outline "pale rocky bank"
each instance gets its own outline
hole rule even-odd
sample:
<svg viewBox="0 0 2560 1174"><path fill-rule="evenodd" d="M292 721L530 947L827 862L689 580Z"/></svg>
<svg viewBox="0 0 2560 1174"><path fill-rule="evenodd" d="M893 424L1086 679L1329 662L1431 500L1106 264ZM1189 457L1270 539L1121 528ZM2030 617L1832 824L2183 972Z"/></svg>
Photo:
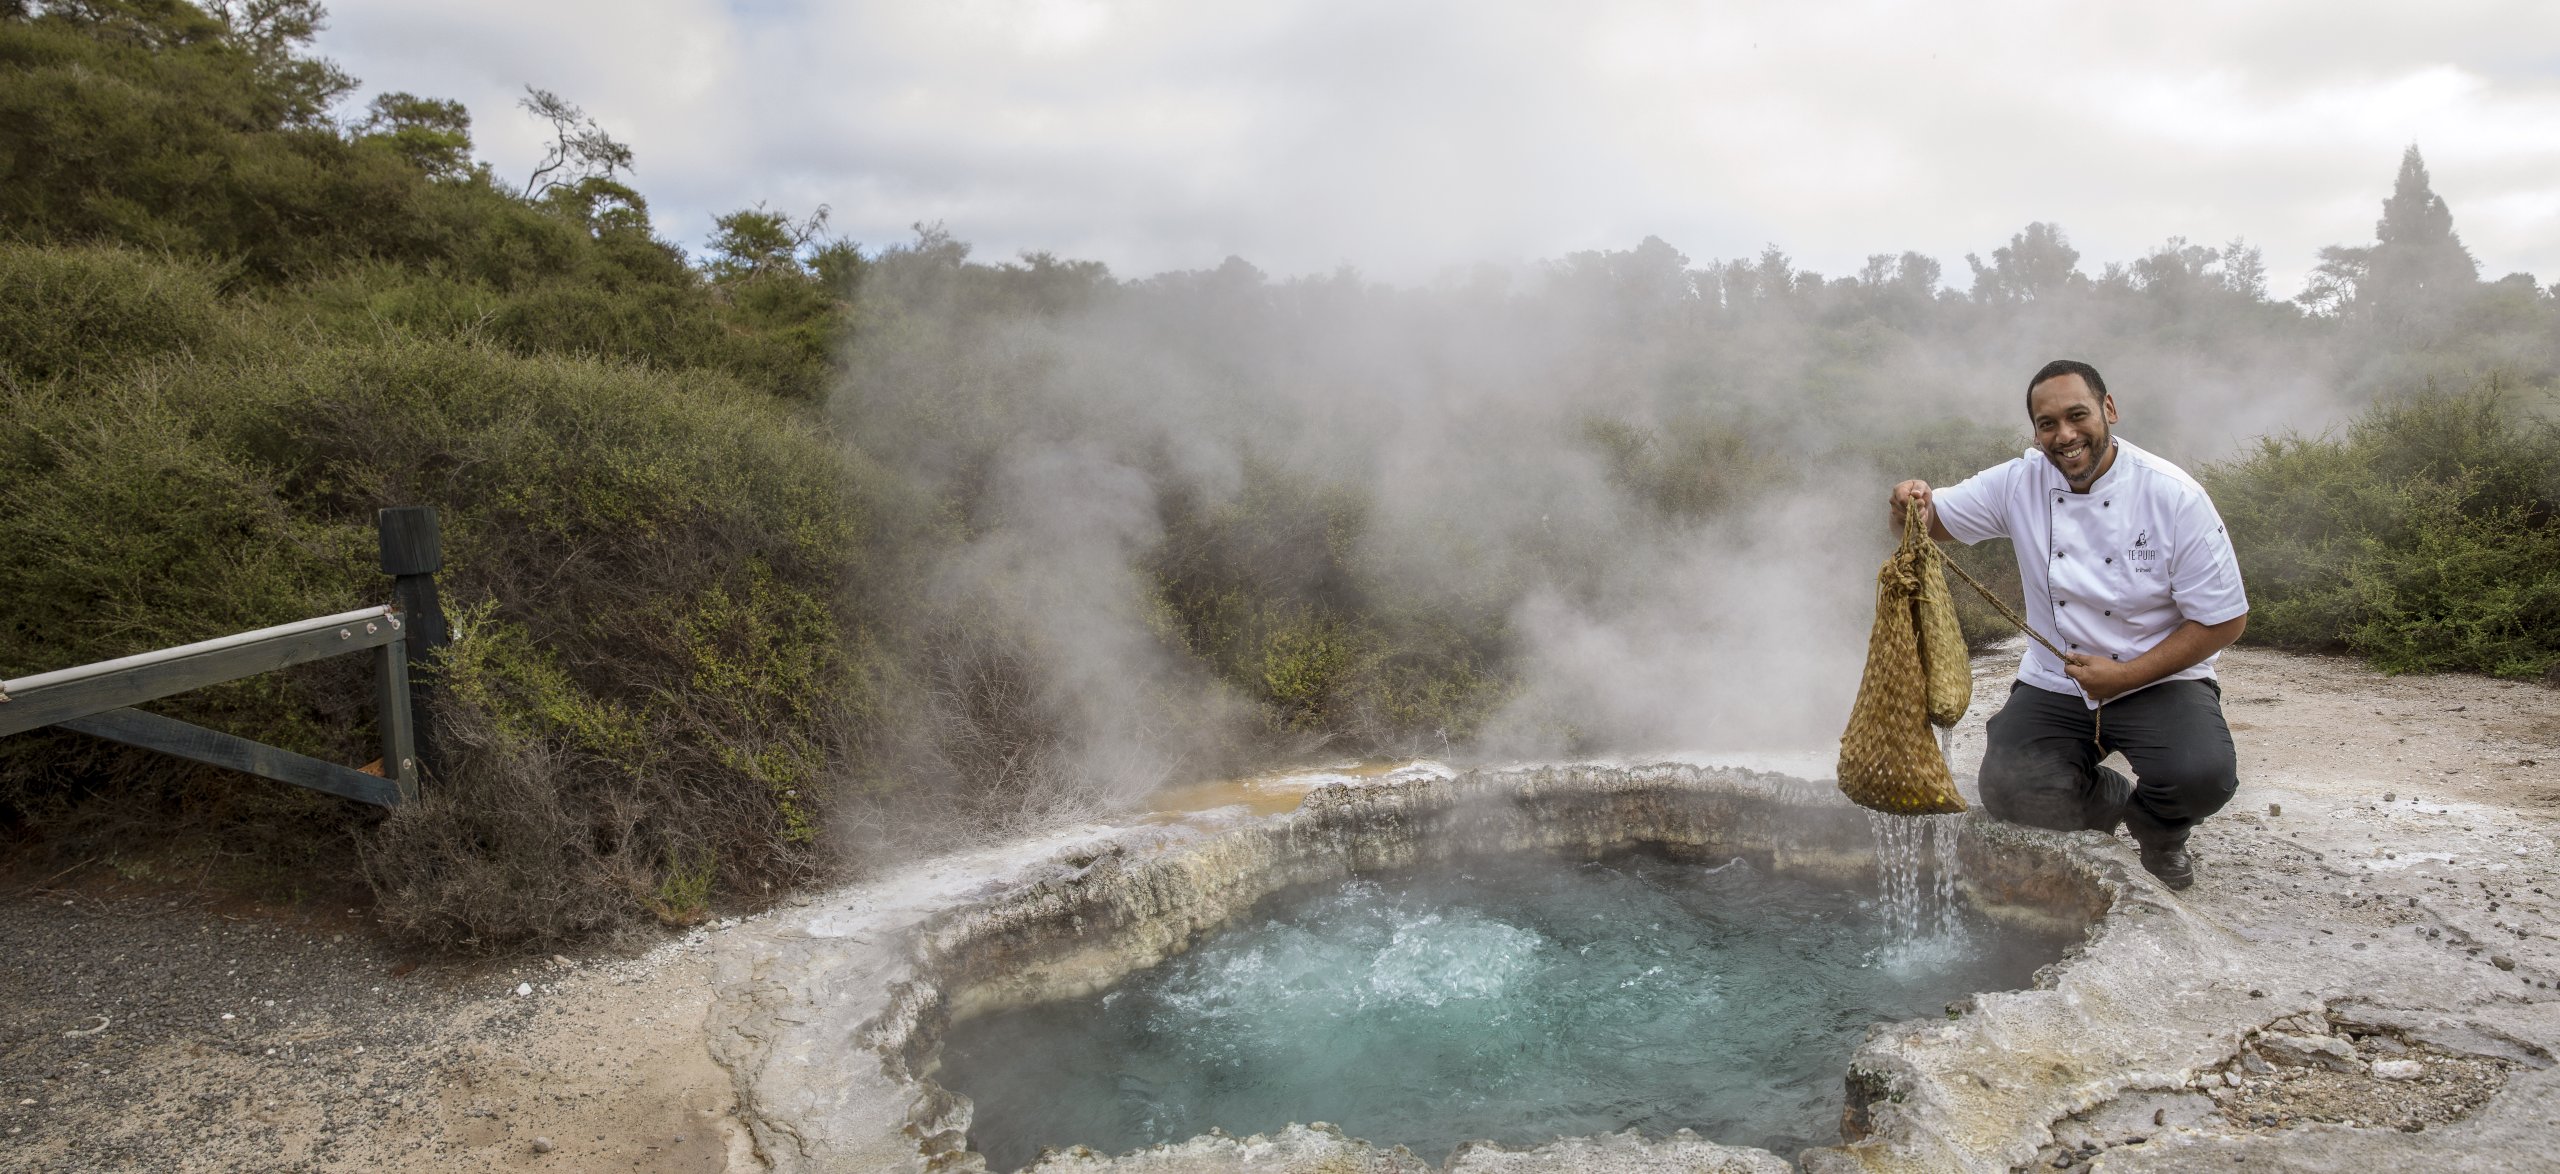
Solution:
<svg viewBox="0 0 2560 1174"><path fill-rule="evenodd" d="M65 878L10 895L0 1169L969 1170L965 1103L930 1084L934 1031L955 1009L1092 986L1163 955L1286 880L1407 860L1464 841L1507 849L1666 839L1711 849L1758 819L1757 846L1809 871L1855 872L1863 821L1814 783L1679 765L1632 772L1585 769L1328 785L1291 816L1231 808L1054 835L924 862L747 920L704 927L639 955L415 967L369 946L361 927L217 908ZM2129 841L1970 824L1966 861L1980 897L2021 910L2104 912L2088 942L2026 989L1959 1001L1948 1017L1882 1027L1849 1067L1852 1140L1799 1155L1727 1148L1693 1136L1578 1139L1532 1148L1462 1147L1450 1171L2042 1169L2134 1170L2551 1169L2559 1129L2560 871L2560 690L2466 677L2381 677L2349 661L2240 650L2224 657L2225 702L2243 755L2242 795L2198 833L2199 884L2173 896L2136 868ZM1037 1169L1421 1171L1432 1167L1312 1124L1254 1140L1213 1137L1121 1158L1069 1151ZM1977 704L1954 744L1962 776L2013 661L1979 663Z"/></svg>

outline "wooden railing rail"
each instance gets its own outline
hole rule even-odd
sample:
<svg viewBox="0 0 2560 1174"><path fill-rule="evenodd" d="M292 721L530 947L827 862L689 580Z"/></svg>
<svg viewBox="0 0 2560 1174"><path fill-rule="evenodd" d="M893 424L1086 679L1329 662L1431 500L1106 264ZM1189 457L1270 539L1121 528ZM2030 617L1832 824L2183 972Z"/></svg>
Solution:
<svg viewBox="0 0 2560 1174"><path fill-rule="evenodd" d="M420 734L424 682L416 680L411 663L445 641L445 626L431 577L441 564L435 512L423 507L399 507L378 514L385 572L395 576L396 605L370 607L0 682L0 736L56 726L382 806L394 806L417 799L425 753ZM141 703L310 661L371 650L374 656L376 706L382 751L379 776L131 707Z"/></svg>

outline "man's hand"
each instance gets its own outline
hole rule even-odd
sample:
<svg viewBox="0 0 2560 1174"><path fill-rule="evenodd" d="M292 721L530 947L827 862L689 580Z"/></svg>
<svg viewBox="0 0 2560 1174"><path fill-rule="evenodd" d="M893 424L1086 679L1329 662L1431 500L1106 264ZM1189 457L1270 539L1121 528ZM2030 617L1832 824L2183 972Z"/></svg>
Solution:
<svg viewBox="0 0 2560 1174"><path fill-rule="evenodd" d="M2092 698L2103 702L2148 682L2141 671L2126 663L2081 653L2065 653L2065 672Z"/></svg>
<svg viewBox="0 0 2560 1174"><path fill-rule="evenodd" d="M1904 523L1907 501L1918 500L1926 511L1929 507L1931 488L1925 481L1915 479L1902 482L1894 486L1889 496L1889 519L1893 527L1898 531Z"/></svg>
<svg viewBox="0 0 2560 1174"><path fill-rule="evenodd" d="M1892 528L1898 535L1904 526L1906 502L1916 500L1921 503L1930 536L1941 541L1953 541L1953 537L1938 520L1934 510L1931 487L1924 481L1915 479L1897 483L1889 496L1889 519Z"/></svg>
<svg viewBox="0 0 2560 1174"><path fill-rule="evenodd" d="M2158 644L2131 661L2120 662L2080 653L2064 653L2065 672L2092 698L2102 702L2173 675L2200 662L2234 643L2246 629L2246 614L2209 626L2187 619Z"/></svg>

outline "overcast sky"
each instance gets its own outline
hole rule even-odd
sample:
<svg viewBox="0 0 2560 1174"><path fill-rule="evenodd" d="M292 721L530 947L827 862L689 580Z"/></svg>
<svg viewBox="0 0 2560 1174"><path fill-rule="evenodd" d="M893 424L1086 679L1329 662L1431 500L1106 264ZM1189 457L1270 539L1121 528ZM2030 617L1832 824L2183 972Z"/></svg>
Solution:
<svg viewBox="0 0 2560 1174"><path fill-rule="evenodd" d="M1839 276L1873 253L1920 250L1965 284L1964 253L1987 253L2032 219L2062 224L2091 272L2177 235L2212 244L2238 234L2263 247L2279 296L2295 293L2322 244L2367 242L2404 145L2417 142L2487 278L2522 269L2560 281L2560 2L2367 1L1754 3L990 0L807 4L761 0L339 0L318 46L375 91L398 89L467 102L483 159L520 178L539 152L538 128L511 105L527 83L558 91L633 146L661 233L698 249L715 213L763 202L790 212L829 204L838 232L872 247L906 239L910 223L939 221L990 260L1032 249L1106 261L1122 276L1214 265L1232 253L1283 276L1352 265L1377 278L1418 282L1475 262L1519 262L1661 236L1700 262L1781 246L1802 266Z"/></svg>

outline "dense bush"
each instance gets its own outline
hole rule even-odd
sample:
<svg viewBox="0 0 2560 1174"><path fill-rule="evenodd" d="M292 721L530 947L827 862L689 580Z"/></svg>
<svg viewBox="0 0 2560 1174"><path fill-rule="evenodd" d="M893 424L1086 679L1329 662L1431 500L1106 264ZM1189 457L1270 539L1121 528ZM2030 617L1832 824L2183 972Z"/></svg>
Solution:
<svg viewBox="0 0 2560 1174"><path fill-rule="evenodd" d="M458 104L384 94L360 122L329 115L352 82L300 50L321 14L306 0L238 6L214 16L178 0L58 0L0 12L0 456L0 671L13 676L345 609L384 598L372 561L372 511L400 502L438 506L447 542L446 594L471 621L444 668L429 800L387 819L342 801L62 733L0 742L0 822L54 849L185 860L270 892L335 886L362 870L397 933L442 945L546 940L649 916L689 920L716 894L751 896L806 875L850 748L872 728L882 582L861 466L786 400L813 401L827 380L853 265L801 232L747 266L702 270L651 231L645 204L605 166L521 196L469 161L468 117ZM348 657L190 692L154 709L343 763L373 758L367 665Z"/></svg>
<svg viewBox="0 0 2560 1174"><path fill-rule="evenodd" d="M224 337L226 323L218 292L221 274L215 267L179 258L155 257L113 247L44 247L0 243L0 370L30 380L77 378L174 354L205 353Z"/></svg>
<svg viewBox="0 0 2560 1174"><path fill-rule="evenodd" d="M399 811L366 840L366 871L386 897L385 920L423 939L491 943L610 926L654 905L670 917L699 914L701 899L658 890L704 868L725 892L787 882L814 868L826 786L870 705L861 648L868 513L854 467L818 432L716 375L676 376L588 360L514 357L481 344L414 342L355 349L322 347L257 361L164 364L76 392L59 383L14 390L0 437L0 586L14 613L0 636L0 664L51 668L362 605L385 591L370 565L372 511L386 501L440 509L448 558L443 590L467 619L447 673L441 741L457 748L422 804ZM0 795L38 832L70 814L65 774L117 791L119 817L142 822L220 797L314 807L267 784L59 737L0 742ZM362 665L328 665L187 694L167 704L171 713L345 762L366 759Z"/></svg>
<svg viewBox="0 0 2560 1174"><path fill-rule="evenodd" d="M314 520L286 491L278 474L219 433L242 419L208 398L203 368L176 364L145 367L114 380L0 385L0 521L1 670L12 677L353 608L366 600L364 531ZM304 857L288 845L320 841L342 854L344 840L313 833L344 818L342 800L247 781L69 734L32 734L0 740L0 806L13 824L71 846L142 848L130 838L176 823L258 856ZM365 762L366 666L355 657L193 691L158 708L177 716L347 762Z"/></svg>
<svg viewBox="0 0 2560 1174"><path fill-rule="evenodd" d="M2560 668L2560 427L2522 412L2519 397L2491 384L2468 392L2415 394L2379 404L2339 435L2268 437L2248 456L2210 471L2209 486L2228 521L2254 601L2249 638L2281 646L2355 651L2388 671L2460 669L2514 677L2541 676Z"/></svg>

